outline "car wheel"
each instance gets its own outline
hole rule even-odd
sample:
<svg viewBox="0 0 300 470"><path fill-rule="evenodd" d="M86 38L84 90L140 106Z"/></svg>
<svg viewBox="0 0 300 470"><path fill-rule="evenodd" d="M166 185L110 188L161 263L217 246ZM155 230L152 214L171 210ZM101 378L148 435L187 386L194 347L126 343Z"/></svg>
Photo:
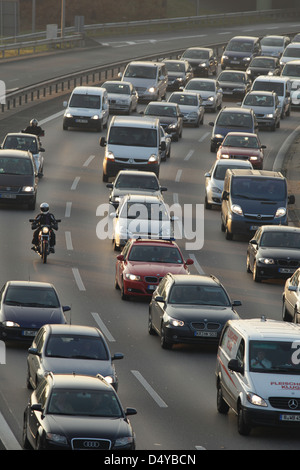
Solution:
<svg viewBox="0 0 300 470"><path fill-rule="evenodd" d="M32 448L27 437L27 420L24 415L23 429L22 434L22 445L23 449L27 450L32 449Z"/></svg>
<svg viewBox="0 0 300 470"><path fill-rule="evenodd" d="M121 299L125 301L129 300L129 296L125 294L124 288L124 284L122 282L121 295Z"/></svg>
<svg viewBox="0 0 300 470"><path fill-rule="evenodd" d="M290 322L291 320L288 312L285 305L285 301L283 298L282 309L282 317L283 321Z"/></svg>
<svg viewBox="0 0 300 470"><path fill-rule="evenodd" d="M226 240L231 240L233 239L233 235L229 230L227 225L226 223L225 230L225 236Z"/></svg>
<svg viewBox="0 0 300 470"><path fill-rule="evenodd" d="M115 284L114 285L116 290L120 290L120 287L117 280L117 277L115 277Z"/></svg>
<svg viewBox="0 0 300 470"><path fill-rule="evenodd" d="M27 389L28 389L32 390L33 388L31 384L30 379L29 367L27 367L27 372L26 383Z"/></svg>
<svg viewBox="0 0 300 470"><path fill-rule="evenodd" d="M224 232L225 232L225 227L222 217L221 219L221 231Z"/></svg>
<svg viewBox="0 0 300 470"><path fill-rule="evenodd" d="M211 143L210 148L210 152L215 153L216 152L216 148L215 144Z"/></svg>
<svg viewBox="0 0 300 470"><path fill-rule="evenodd" d="M229 408L228 404L224 401L223 397L220 383L218 383L217 388L217 409L219 413L223 414L227 414L229 410Z"/></svg>
<svg viewBox="0 0 300 470"><path fill-rule="evenodd" d="M244 413L240 404L239 403L238 410L238 431L240 435L242 435L246 436L250 434L251 430L251 426L245 423L245 420Z"/></svg>
<svg viewBox="0 0 300 470"><path fill-rule="evenodd" d="M108 176L107 175L103 173L102 177L102 181L104 182L108 182Z"/></svg>
<svg viewBox="0 0 300 470"><path fill-rule="evenodd" d="M162 324L161 327L160 337L161 347L164 349L171 349L172 347L172 343L166 341L164 328Z"/></svg>
<svg viewBox="0 0 300 470"><path fill-rule="evenodd" d="M210 210L212 209L212 204L208 203L207 198L206 196L205 198L205 209Z"/></svg>
<svg viewBox="0 0 300 470"><path fill-rule="evenodd" d="M166 156L168 158L170 158L171 154L171 147L169 147L169 150Z"/></svg>
<svg viewBox="0 0 300 470"><path fill-rule="evenodd" d="M295 306L294 316L293 319L293 323L297 324L299 323L298 318L299 315L297 310Z"/></svg>
<svg viewBox="0 0 300 470"><path fill-rule="evenodd" d="M261 278L258 274L257 269L257 265L255 261L253 268L253 281L256 282L260 283L261 282Z"/></svg>
<svg viewBox="0 0 300 470"><path fill-rule="evenodd" d="M250 258L249 253L247 253L246 268L247 272L250 273L251 273L250 262Z"/></svg>
<svg viewBox="0 0 300 470"><path fill-rule="evenodd" d="M150 312L149 311L148 324L148 333L151 335L156 335L156 331L153 329L152 322L152 317Z"/></svg>

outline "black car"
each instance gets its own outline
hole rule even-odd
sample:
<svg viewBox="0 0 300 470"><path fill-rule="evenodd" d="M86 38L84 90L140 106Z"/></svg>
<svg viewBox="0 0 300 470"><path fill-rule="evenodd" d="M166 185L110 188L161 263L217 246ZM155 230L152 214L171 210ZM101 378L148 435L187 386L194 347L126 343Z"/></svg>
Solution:
<svg viewBox="0 0 300 470"><path fill-rule="evenodd" d="M72 308L68 306L62 306L60 302L55 288L52 284L44 282L26 281L8 281L3 286L0 292L0 339L6 341L27 341L32 342L33 337L35 336L40 327L46 324L63 324L67 323L64 313Z"/></svg>
<svg viewBox="0 0 300 470"><path fill-rule="evenodd" d="M292 275L300 265L300 228L289 226L270 226L266 225L259 228L256 232L254 236L249 242L247 250L247 271L253 273L253 280L259 282L264 279L272 279L281 278L286 279Z"/></svg>
<svg viewBox="0 0 300 470"><path fill-rule="evenodd" d="M32 394L24 412L22 448L28 449L32 448L36 450L135 450L135 436L127 416L136 414L136 410L132 408L123 409L116 392L112 386L108 384L101 375L93 376L84 376L73 374L56 375L49 373L41 381L38 387Z"/></svg>
<svg viewBox="0 0 300 470"><path fill-rule="evenodd" d="M253 81L257 76L262 75L278 76L281 74L281 70L280 59L276 57L262 56L257 57L253 58L246 71L249 78Z"/></svg>
<svg viewBox="0 0 300 470"><path fill-rule="evenodd" d="M175 103L163 102L150 102L147 106L144 112L144 116L154 116L159 118L160 124L166 132L172 136L172 140L178 141L182 137L183 121L183 116L180 110L179 105Z"/></svg>
<svg viewBox="0 0 300 470"><path fill-rule="evenodd" d="M217 116L215 122L209 122L209 125L213 127L211 138L210 148L211 152L216 152L218 146L224 139L229 132L257 133L258 125L256 117L252 109L250 109L239 107L223 107L220 111Z"/></svg>
<svg viewBox="0 0 300 470"><path fill-rule="evenodd" d="M232 70L227 70L221 72L218 77L218 82L223 91L223 98L230 97L228 98L237 97L243 97L250 91L252 83L247 73L242 71Z"/></svg>
<svg viewBox="0 0 300 470"><path fill-rule="evenodd" d="M153 295L149 307L148 331L150 335L159 334L162 348L169 349L175 344L184 343L197 344L218 342L225 323L230 319L238 319L239 317L233 307L241 305L240 301L231 302L228 294L218 279L213 276L197 275L176 275L168 273L162 280Z"/></svg>
<svg viewBox="0 0 300 470"><path fill-rule="evenodd" d="M210 73L212 75L217 75L218 66L218 62L215 56L213 49L209 48L199 47L190 47L182 54L181 59L187 60L190 64L192 68L195 77L204 76L208 77Z"/></svg>
<svg viewBox="0 0 300 470"><path fill-rule="evenodd" d="M163 60L167 69L168 75L168 90L179 90L179 88L186 85L193 76L193 71L191 66L187 60L173 59Z"/></svg>
<svg viewBox="0 0 300 470"><path fill-rule="evenodd" d="M245 70L253 58L254 57L261 54L261 46L259 37L245 36L234 36L228 43L224 50L223 54L221 58L221 68L223 71L226 67Z"/></svg>

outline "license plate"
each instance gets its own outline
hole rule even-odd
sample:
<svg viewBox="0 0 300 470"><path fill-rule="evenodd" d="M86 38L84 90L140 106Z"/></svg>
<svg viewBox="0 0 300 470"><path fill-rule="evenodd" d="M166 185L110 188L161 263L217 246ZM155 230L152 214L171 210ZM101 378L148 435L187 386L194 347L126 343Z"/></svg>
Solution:
<svg viewBox="0 0 300 470"><path fill-rule="evenodd" d="M22 333L23 336L34 336L36 335L36 331L32 330L24 330Z"/></svg>
<svg viewBox="0 0 300 470"><path fill-rule="evenodd" d="M250 230L256 231L257 230L261 227L254 225L252 226L250 226Z"/></svg>
<svg viewBox="0 0 300 470"><path fill-rule="evenodd" d="M279 268L279 270L277 270L281 273L291 274L295 272L295 269L287 268Z"/></svg>
<svg viewBox="0 0 300 470"><path fill-rule="evenodd" d="M75 121L78 123L88 123L88 120L86 119L76 119Z"/></svg>
<svg viewBox="0 0 300 470"><path fill-rule="evenodd" d="M300 422L300 414L298 415L282 415L284 414L280 415L280 419L281 421L285 421Z"/></svg>
<svg viewBox="0 0 300 470"><path fill-rule="evenodd" d="M217 332L201 331L196 331L194 334L194 336L201 337L217 337Z"/></svg>
<svg viewBox="0 0 300 470"><path fill-rule="evenodd" d="M14 194L0 194L0 197L4 199L4 198L11 199L15 199L16 197L16 195Z"/></svg>
<svg viewBox="0 0 300 470"><path fill-rule="evenodd" d="M239 64L239 61L233 60L231 60L230 63L235 64Z"/></svg>
<svg viewBox="0 0 300 470"><path fill-rule="evenodd" d="M153 290L154 291L156 289L157 285L148 285L148 290Z"/></svg>

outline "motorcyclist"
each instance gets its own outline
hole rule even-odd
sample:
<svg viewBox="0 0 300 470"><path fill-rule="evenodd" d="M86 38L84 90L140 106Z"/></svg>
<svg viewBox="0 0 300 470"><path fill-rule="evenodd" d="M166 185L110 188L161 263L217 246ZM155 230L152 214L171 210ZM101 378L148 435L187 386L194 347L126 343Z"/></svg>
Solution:
<svg viewBox="0 0 300 470"><path fill-rule="evenodd" d="M26 133L33 134L39 137L44 136L44 130L40 127L38 122L37 119L32 119L30 122L29 126L28 126L21 132Z"/></svg>
<svg viewBox="0 0 300 470"><path fill-rule="evenodd" d="M55 234L53 230L58 230L58 223L54 215L49 212L49 203L42 203L40 206L40 213L35 217L34 221L31 226L32 230L35 230L33 235L32 244L34 245L31 250L37 251L39 241L38 237L41 226L46 225L50 227L50 252L55 253L54 247L56 242L56 238Z"/></svg>

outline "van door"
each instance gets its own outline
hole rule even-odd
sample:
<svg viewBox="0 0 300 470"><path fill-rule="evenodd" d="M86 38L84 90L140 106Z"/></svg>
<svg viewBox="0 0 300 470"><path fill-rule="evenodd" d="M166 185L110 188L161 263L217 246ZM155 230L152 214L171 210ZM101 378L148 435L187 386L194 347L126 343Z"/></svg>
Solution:
<svg viewBox="0 0 300 470"><path fill-rule="evenodd" d="M109 117L109 105L108 96L106 92L104 93L103 93L101 102L102 110L102 122L104 127L106 128L107 126L108 121Z"/></svg>
<svg viewBox="0 0 300 470"><path fill-rule="evenodd" d="M166 95L167 88L168 82L168 76L166 66L163 65L158 68L158 78L159 96L163 99L165 99Z"/></svg>

